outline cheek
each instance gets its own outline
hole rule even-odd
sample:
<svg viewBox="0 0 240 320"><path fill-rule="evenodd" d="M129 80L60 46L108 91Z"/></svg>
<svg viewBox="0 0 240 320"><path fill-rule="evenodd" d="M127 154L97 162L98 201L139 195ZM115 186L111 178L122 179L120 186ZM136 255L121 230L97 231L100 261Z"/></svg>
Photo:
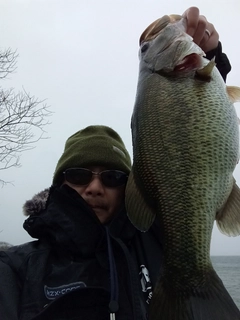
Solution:
<svg viewBox="0 0 240 320"><path fill-rule="evenodd" d="M109 197L108 197L111 202L111 206L115 208L115 209L119 207L123 202L124 200L125 188L121 188L121 189L112 190L111 194L109 194Z"/></svg>

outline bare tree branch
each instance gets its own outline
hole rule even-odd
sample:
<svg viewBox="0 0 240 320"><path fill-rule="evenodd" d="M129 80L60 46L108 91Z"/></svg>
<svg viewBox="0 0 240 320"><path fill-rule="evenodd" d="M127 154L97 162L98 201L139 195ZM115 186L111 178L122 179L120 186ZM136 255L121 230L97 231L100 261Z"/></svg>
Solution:
<svg viewBox="0 0 240 320"><path fill-rule="evenodd" d="M13 73L16 69L16 62L18 55L15 50L14 52L9 48L4 51L1 51L0 49L0 79L6 78L8 74Z"/></svg>
<svg viewBox="0 0 240 320"><path fill-rule="evenodd" d="M20 154L24 151L34 148L36 142L47 137L45 137L45 126L49 124L46 118L52 114L52 113L44 102L32 96L23 89L23 92L15 94L13 88L6 90L0 87L0 170L5 170L14 167L20 167ZM9 49L4 52L5 53L0 52L0 80L15 70L16 54ZM4 184L6 182L0 178L0 183Z"/></svg>

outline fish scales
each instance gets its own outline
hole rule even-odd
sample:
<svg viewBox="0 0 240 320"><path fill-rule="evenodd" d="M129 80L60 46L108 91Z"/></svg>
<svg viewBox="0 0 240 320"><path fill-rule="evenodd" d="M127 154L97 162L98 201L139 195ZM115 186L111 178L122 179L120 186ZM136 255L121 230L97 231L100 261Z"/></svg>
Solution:
<svg viewBox="0 0 240 320"><path fill-rule="evenodd" d="M233 105L228 97L225 84L215 66L211 74L211 81L196 80L195 71L177 74L154 69L154 63L149 67L147 59L141 58L136 99L132 119L133 165L126 191L126 205L129 217L136 227L144 231L148 230L156 215L160 225L160 230L164 240L164 259L163 272L155 289L150 307L150 319L186 319L233 320L240 319L239 311L212 267L210 256L211 235L216 214L225 204L231 193L234 185L233 173L239 156L239 138L238 119ZM203 66L208 63L206 59L201 58Z"/></svg>
<svg viewBox="0 0 240 320"><path fill-rule="evenodd" d="M135 133L138 142L134 153L136 160L133 167L135 173L137 170L138 179L143 182L140 187L149 186L141 192L149 197L155 210L161 210L165 243L170 249L166 248L169 259L175 261L179 269L184 264L189 264L185 256L179 258L183 262L176 261L176 252L182 244L180 240L189 242L192 238L193 257L197 257L195 250L209 252L211 233L216 212L222 205L222 199L226 199L230 192L233 184L232 173L236 164L238 155L238 125L234 108L221 92L225 93L225 85L220 91L215 82L207 83L198 81L191 77L177 79L163 77L152 73L138 88L138 92L144 92L144 95L137 96L135 105L144 105L140 112L134 113L132 126L139 128ZM209 265L209 257L205 256L206 262L192 260L196 267ZM176 227L173 232L167 230L173 223ZM198 237L189 237L189 233L198 234ZM218 175L222 168L224 175ZM228 167L229 175L224 174ZM183 215L183 219L179 219L179 214ZM168 219L173 219L172 223L168 223ZM219 195L218 189L223 190ZM208 219L211 211L212 218ZM169 216L169 212L176 213ZM217 91L215 97L211 96ZM211 103L213 99L218 102ZM230 158L225 156L231 154ZM195 241L199 242L197 247Z"/></svg>

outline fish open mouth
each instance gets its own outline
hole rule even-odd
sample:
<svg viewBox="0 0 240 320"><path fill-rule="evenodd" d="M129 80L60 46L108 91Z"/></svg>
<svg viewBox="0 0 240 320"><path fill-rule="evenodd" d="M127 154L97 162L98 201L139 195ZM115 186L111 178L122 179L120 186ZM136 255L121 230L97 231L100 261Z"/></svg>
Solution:
<svg viewBox="0 0 240 320"><path fill-rule="evenodd" d="M178 65L177 64L173 70L175 72L185 72L189 71L196 70L200 69L202 66L202 62L201 57L199 54L194 53L187 55Z"/></svg>
<svg viewBox="0 0 240 320"><path fill-rule="evenodd" d="M160 70L156 70L152 71L160 75L171 76L186 76L186 74L194 72L199 70L203 67L202 63L202 59L200 55L196 53L191 53L180 60L180 62L172 68L164 68Z"/></svg>

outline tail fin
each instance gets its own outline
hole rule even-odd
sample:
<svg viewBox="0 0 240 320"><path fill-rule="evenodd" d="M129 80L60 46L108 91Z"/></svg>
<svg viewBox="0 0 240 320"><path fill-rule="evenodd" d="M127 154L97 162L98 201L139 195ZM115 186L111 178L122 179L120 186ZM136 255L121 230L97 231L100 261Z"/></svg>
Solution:
<svg viewBox="0 0 240 320"><path fill-rule="evenodd" d="M163 277L161 278L154 290L150 308L149 320L240 320L240 312L224 286L221 280L213 270L211 274L211 280L202 287L192 289L187 292L174 292L174 288L170 288L167 284Z"/></svg>

